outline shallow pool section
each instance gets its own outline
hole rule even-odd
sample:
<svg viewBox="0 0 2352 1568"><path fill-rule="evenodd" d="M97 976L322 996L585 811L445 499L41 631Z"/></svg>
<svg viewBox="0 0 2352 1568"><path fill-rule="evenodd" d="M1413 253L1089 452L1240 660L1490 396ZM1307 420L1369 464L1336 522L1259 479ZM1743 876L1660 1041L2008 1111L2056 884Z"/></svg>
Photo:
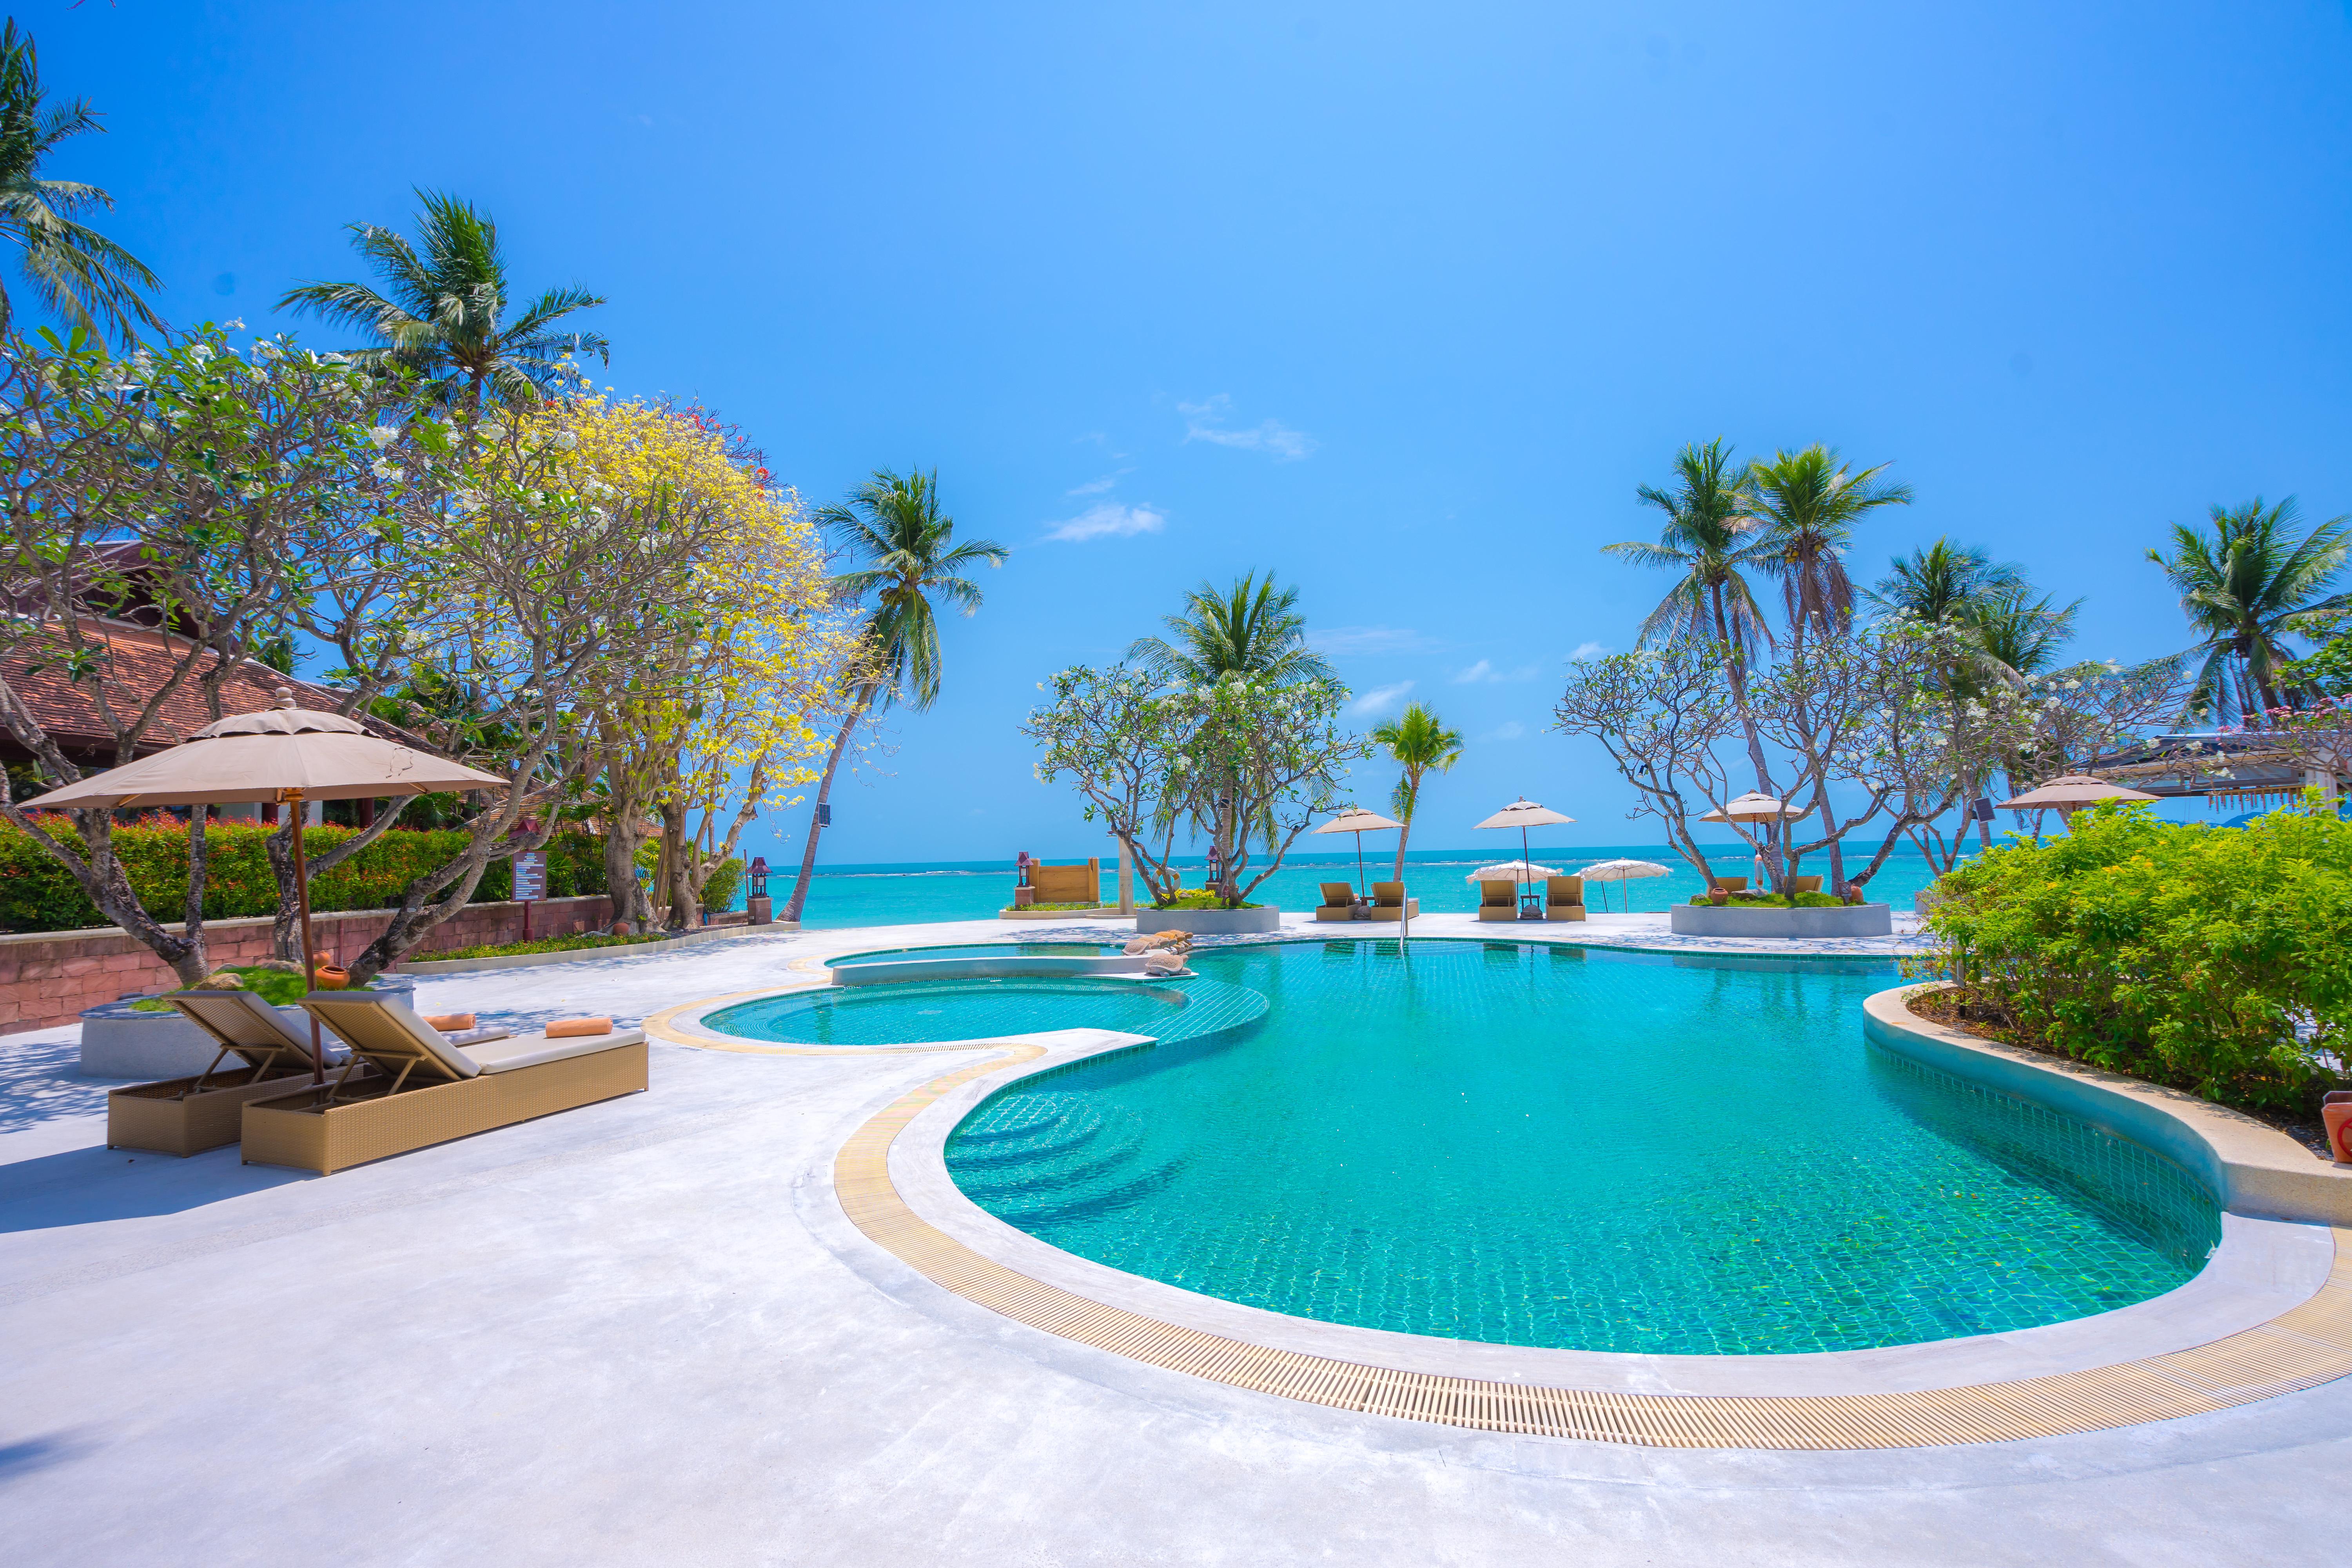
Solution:
<svg viewBox="0 0 2352 1568"><path fill-rule="evenodd" d="M2150 1152L2063 1117L1918 1068L1864 1042L1861 1000L1895 982L1891 964L1653 955L1481 942L1350 940L1194 952L1202 980L1265 995L1272 1005L1256 1026L1076 1064L1010 1087L979 1105L950 1138L947 1163L961 1188L985 1209L1049 1243L1109 1266L1234 1301L1332 1322L1510 1344L1664 1353L1765 1353L1857 1349L2023 1329L2126 1306L2184 1284L2220 1239L2217 1205L2193 1178Z"/></svg>
<svg viewBox="0 0 2352 1568"><path fill-rule="evenodd" d="M1081 942L1024 942L962 944L869 951L823 961L830 968L917 960L1013 957L1073 957L1092 958L1119 954L1121 944Z"/></svg>
<svg viewBox="0 0 2352 1568"><path fill-rule="evenodd" d="M703 1025L724 1033L770 1042L826 1046L868 1046L992 1038L1007 1035L1079 1027L1108 1029L1181 1042L1249 1025L1264 1013L1266 1001L1255 992L1210 979L1150 982L1116 978L1067 980L1010 978L929 982L801 992L729 1006L704 1016Z"/></svg>

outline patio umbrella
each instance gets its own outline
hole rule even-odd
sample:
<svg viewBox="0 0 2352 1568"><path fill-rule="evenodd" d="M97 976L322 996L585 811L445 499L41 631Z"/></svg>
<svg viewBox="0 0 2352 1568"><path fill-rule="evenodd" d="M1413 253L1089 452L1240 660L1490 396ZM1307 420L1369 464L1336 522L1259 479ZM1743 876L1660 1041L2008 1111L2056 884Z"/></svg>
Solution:
<svg viewBox="0 0 2352 1568"><path fill-rule="evenodd" d="M26 801L23 808L58 810L274 802L292 807L298 829L291 836L307 984L316 986L317 968L299 818L308 801L415 795L446 791L506 789L508 780L370 733L357 721L339 715L295 708L290 689L279 688L277 708L223 719L199 730L183 743ZM323 1069L314 1048L314 1082L323 1081Z"/></svg>
<svg viewBox="0 0 2352 1568"><path fill-rule="evenodd" d="M2150 801L2159 797L2087 775L2063 775L2000 805L2001 809L2021 811L2055 808L2064 819L2081 806L2101 800Z"/></svg>
<svg viewBox="0 0 2352 1568"><path fill-rule="evenodd" d="M1608 882L1664 877L1671 874L1667 868L1651 862L1624 858L1599 862L1577 873L1588 881Z"/></svg>
<svg viewBox="0 0 2352 1568"><path fill-rule="evenodd" d="M1573 823L1575 819L1522 797L1475 826L1476 829L1504 829L1517 827L1523 834L1523 859L1529 853L1527 837L1527 830L1533 826Z"/></svg>
<svg viewBox="0 0 2352 1568"><path fill-rule="evenodd" d="M1312 829L1314 834L1352 833L1356 836L1360 874L1360 892L1369 897L1363 887L1365 877L1362 856L1361 834L1366 831L1402 829L1403 825L1360 807L1350 806L1329 821Z"/></svg>
<svg viewBox="0 0 2352 1568"><path fill-rule="evenodd" d="M1530 880L1537 877L1549 877L1562 874L1559 868L1533 864L1524 860L1518 860L1483 867L1465 876L1465 882L1475 883L1486 880L1499 880L1507 878L1515 881Z"/></svg>
<svg viewBox="0 0 2352 1568"><path fill-rule="evenodd" d="M1719 823L1764 821L1772 823L1797 818L1804 814L1801 809L1788 806L1780 801L1756 791L1750 791L1702 816L1701 822ZM1765 880L1763 850L1758 845L1751 866L1751 874L1759 885Z"/></svg>

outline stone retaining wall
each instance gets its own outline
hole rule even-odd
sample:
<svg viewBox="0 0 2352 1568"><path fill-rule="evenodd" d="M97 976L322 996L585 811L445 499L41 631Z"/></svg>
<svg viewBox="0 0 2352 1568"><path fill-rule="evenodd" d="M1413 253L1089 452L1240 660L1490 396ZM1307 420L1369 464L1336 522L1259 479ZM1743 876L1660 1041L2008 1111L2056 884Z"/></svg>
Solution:
<svg viewBox="0 0 2352 1568"><path fill-rule="evenodd" d="M0 934L0 1036L71 1023L84 1008L130 994L156 993L177 985L176 976L142 944L115 927L73 931ZM418 956L460 947L522 941L521 902L473 903L429 933L416 951ZM205 922L211 959L215 965L242 963L270 956L273 921L268 917L247 917ZM320 955L352 959L387 926L391 910L320 912L313 919ZM534 901L529 908L533 938L570 933L575 923L591 930L609 922L611 907L606 895Z"/></svg>

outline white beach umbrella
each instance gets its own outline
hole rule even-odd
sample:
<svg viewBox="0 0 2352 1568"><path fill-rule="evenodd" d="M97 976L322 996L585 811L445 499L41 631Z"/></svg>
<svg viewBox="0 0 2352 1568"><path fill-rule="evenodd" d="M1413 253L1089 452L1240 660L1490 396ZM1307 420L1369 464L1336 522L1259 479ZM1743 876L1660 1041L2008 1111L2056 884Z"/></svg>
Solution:
<svg viewBox="0 0 2352 1568"><path fill-rule="evenodd" d="M1360 892L1368 896L1363 887L1365 877L1362 855L1361 834L1366 831L1402 829L1403 825L1364 808L1350 806L1329 821L1310 830L1316 834L1351 833L1355 835L1359 857Z"/></svg>
<svg viewBox="0 0 2352 1568"><path fill-rule="evenodd" d="M1755 791L1750 791L1702 816L1699 820L1709 823L1748 821L1792 820L1804 815L1801 809L1786 805L1780 801Z"/></svg>
<svg viewBox="0 0 2352 1568"><path fill-rule="evenodd" d="M1618 858L1597 863L1577 873L1586 880L1603 883L1664 877L1671 874L1669 868L1653 862L1626 858Z"/></svg>
<svg viewBox="0 0 2352 1568"><path fill-rule="evenodd" d="M1529 852L1527 837L1528 829L1534 826L1574 823L1575 819L1522 797L1475 826L1475 829L1507 829L1516 827L1523 833L1523 859Z"/></svg>
<svg viewBox="0 0 2352 1568"><path fill-rule="evenodd" d="M1481 867L1465 877L1465 882L1474 883L1487 880L1511 879L1515 882L1563 874L1559 868L1533 864L1523 859Z"/></svg>

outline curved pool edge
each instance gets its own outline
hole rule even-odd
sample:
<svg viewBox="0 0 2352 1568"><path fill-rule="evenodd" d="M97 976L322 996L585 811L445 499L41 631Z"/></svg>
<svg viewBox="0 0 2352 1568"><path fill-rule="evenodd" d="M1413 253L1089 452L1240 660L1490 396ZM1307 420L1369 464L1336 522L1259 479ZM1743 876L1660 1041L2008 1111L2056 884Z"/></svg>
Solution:
<svg viewBox="0 0 2352 1568"><path fill-rule="evenodd" d="M1913 1015L1907 999L1947 983L1896 986L1864 1000L1864 1035L1872 1043L1907 1058L1989 1089L2048 1108L2150 1149L2198 1176L2231 1215L2352 1227L2352 1167L2335 1166L2277 1130L2250 1116L2181 1091L2037 1052L1981 1039Z"/></svg>

